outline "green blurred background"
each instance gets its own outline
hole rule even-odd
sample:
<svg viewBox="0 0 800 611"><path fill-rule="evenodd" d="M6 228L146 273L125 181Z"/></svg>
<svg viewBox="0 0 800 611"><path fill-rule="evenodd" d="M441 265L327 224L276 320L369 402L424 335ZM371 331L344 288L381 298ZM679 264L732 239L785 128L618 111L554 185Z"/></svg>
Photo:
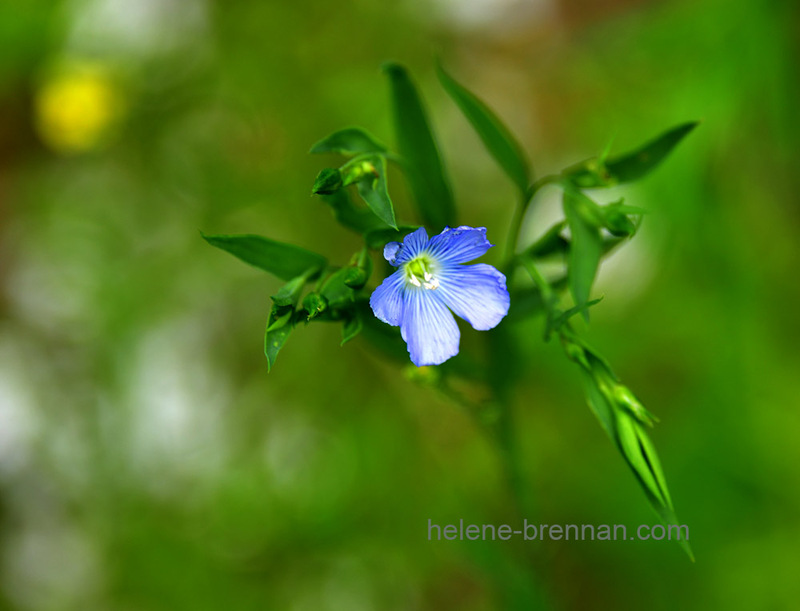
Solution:
<svg viewBox="0 0 800 611"><path fill-rule="evenodd" d="M0 1L0 608L145 610L634 609L793 609L800 598L800 508L798 252L800 6L791 1L463 0L380 2L169 0ZM198 232L256 232L309 247L343 263L359 245L309 193L316 172L335 160L307 156L310 144L339 127L357 124L392 142L387 84L378 67L390 58L410 67L428 103L464 222L489 228L491 241L501 241L511 219L513 191L435 80L432 57L438 53L453 75L482 96L513 127L541 176L597 153L612 137L621 152L678 123L698 118L704 122L650 179L614 194L649 210L641 234L602 268L589 338L661 422L653 432L681 521L690 526L696 565L673 542L428 542L427 522L505 523L517 518L496 451L461 408L408 381L404 367L380 357L361 337L340 349L338 329L318 324L295 332L270 375L262 352L263 328L277 281L207 246ZM540 523L652 524L657 521L630 473L584 403L577 372L555 345L544 345L540 320L514 326L527 358L525 384L515 393L516 434L536 515L526 516ZM530 240L558 216L558 193L543 192L525 225ZM403 183L391 182L402 217L412 219Z"/></svg>

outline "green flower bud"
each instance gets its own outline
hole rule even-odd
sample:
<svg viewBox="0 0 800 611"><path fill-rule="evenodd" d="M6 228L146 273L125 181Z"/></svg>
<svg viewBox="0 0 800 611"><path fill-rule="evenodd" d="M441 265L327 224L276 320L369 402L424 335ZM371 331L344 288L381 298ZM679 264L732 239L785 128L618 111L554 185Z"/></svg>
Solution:
<svg viewBox="0 0 800 611"><path fill-rule="evenodd" d="M591 372L592 368L587 358L586 353L583 347L571 341L564 337L562 337L562 344L566 354L569 359L581 365L587 371Z"/></svg>
<svg viewBox="0 0 800 611"><path fill-rule="evenodd" d="M414 365L410 365L404 368L403 373L406 379L424 386L434 386L438 384L441 378L441 374L437 367L433 366L424 366L418 367Z"/></svg>
<svg viewBox="0 0 800 611"><path fill-rule="evenodd" d="M612 396L617 405L628 411L640 422L648 426L653 426L654 422L659 422L657 418L647 410L626 386L617 383L612 391Z"/></svg>
<svg viewBox="0 0 800 611"><path fill-rule="evenodd" d="M616 182L613 176L611 175L602 159L595 157L570 167L563 171L563 176L576 186L580 188L587 188L604 187L612 185Z"/></svg>
<svg viewBox="0 0 800 611"><path fill-rule="evenodd" d="M294 312L293 307L289 306L289 307L274 305L269 316L269 321L267 329L268 332L277 330L286 326L290 321Z"/></svg>
<svg viewBox="0 0 800 611"><path fill-rule="evenodd" d="M312 191L315 194L331 194L342 188L343 184L343 179L341 173L338 169L326 168L319 173L315 181Z"/></svg>
<svg viewBox="0 0 800 611"><path fill-rule="evenodd" d="M368 179L373 180L379 177L378 172L374 164L370 161L358 157L343 165L340 169L343 185L346 186Z"/></svg>
<svg viewBox="0 0 800 611"><path fill-rule="evenodd" d="M624 237L632 236L636 232L636 227L627 215L620 211L613 208L606 208L604 216L605 226L613 236Z"/></svg>
<svg viewBox="0 0 800 611"><path fill-rule="evenodd" d="M344 280L345 285L355 290L359 290L365 286L372 272L372 261L369 255L368 249L365 248L353 255L350 261L350 267L346 269Z"/></svg>
<svg viewBox="0 0 800 611"><path fill-rule="evenodd" d="M308 313L308 320L312 320L328 308L328 302L326 298L318 293L312 292L305 297L303 301L303 307Z"/></svg>
<svg viewBox="0 0 800 611"><path fill-rule="evenodd" d="M351 267L347 269L344 280L345 285L355 290L358 290L364 287L367 282L369 277L365 269L357 267Z"/></svg>

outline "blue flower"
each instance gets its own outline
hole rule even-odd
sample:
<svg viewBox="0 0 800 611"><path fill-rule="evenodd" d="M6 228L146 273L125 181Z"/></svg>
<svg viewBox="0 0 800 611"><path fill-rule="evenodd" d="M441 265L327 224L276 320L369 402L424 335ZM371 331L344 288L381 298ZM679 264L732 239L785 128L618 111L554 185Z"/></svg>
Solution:
<svg viewBox="0 0 800 611"><path fill-rule="evenodd" d="M447 227L440 234L429 239L424 228L420 228L405 237L403 243L391 242L384 247L384 256L397 270L383 281L370 297L370 305L377 318L393 326L400 326L402 338L406 341L411 360L418 366L439 365L459 352L460 333L453 314L465 320L476 330L487 330L496 326L507 314L510 302L505 276L489 264L461 265L483 255L492 246L486 238L486 229L462 226L454 229Z"/></svg>

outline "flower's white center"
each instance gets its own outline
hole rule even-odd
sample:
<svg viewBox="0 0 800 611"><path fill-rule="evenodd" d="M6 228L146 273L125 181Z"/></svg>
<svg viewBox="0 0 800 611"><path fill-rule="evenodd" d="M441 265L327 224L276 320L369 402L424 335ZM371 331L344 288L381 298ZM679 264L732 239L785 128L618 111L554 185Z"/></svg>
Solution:
<svg viewBox="0 0 800 611"><path fill-rule="evenodd" d="M430 290L436 290L440 285L439 280L432 274L433 264L427 257L422 256L414 259L405 264L404 269L407 281L415 286Z"/></svg>

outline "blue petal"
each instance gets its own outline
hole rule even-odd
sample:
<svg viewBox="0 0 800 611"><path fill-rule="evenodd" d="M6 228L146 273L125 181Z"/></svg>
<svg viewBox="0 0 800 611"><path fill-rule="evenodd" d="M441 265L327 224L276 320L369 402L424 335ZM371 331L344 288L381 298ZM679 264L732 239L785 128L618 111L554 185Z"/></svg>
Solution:
<svg viewBox="0 0 800 611"><path fill-rule="evenodd" d="M447 227L441 233L430 240L428 251L442 262L449 263L463 263L468 262L485 254L493 245L487 241L485 227L474 228L467 226L461 226L454 229Z"/></svg>
<svg viewBox="0 0 800 611"><path fill-rule="evenodd" d="M390 264L395 265L395 260L399 251L401 250L402 244L398 242L388 242L384 247L383 256Z"/></svg>
<svg viewBox="0 0 800 611"><path fill-rule="evenodd" d="M398 266L409 261L419 255L426 247L428 243L428 236L424 227L421 227L406 236L403 241L402 247L396 255L393 265Z"/></svg>
<svg viewBox="0 0 800 611"><path fill-rule="evenodd" d="M455 314L468 322L475 330L487 330L496 326L508 313L510 301L505 276L492 266L485 264L455 265L446 267L439 275L440 285L437 290L438 296Z"/></svg>
<svg viewBox="0 0 800 611"><path fill-rule="evenodd" d="M401 269L384 279L382 283L372 294L370 298L370 305L376 317L384 322L394 326L400 325L403 319L404 307L404 298L405 286L404 273Z"/></svg>
<svg viewBox="0 0 800 611"><path fill-rule="evenodd" d="M407 344L411 360L416 366L437 365L442 363L458 353L459 348L460 332L453 316L433 292L422 289L413 289L406 292L405 309L400 333Z"/></svg>

